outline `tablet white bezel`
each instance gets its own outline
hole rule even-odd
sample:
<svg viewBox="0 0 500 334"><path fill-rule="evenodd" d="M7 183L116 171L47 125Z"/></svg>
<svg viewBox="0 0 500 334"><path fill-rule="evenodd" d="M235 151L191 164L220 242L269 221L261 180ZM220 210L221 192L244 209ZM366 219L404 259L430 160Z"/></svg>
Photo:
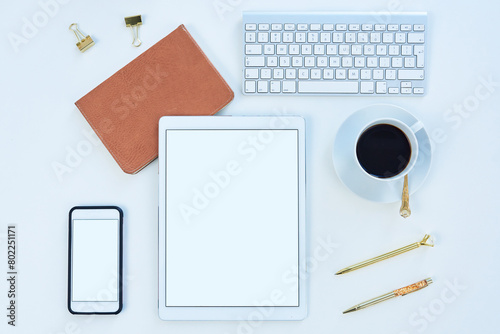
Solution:
<svg viewBox="0 0 500 334"><path fill-rule="evenodd" d="M159 316L163 320L252 320L255 316L260 320L303 320L307 314L306 285L305 214L305 123L303 118L299 116L188 116L165 116L160 119L159 124L159 220L158 228L159 234L159 274ZM299 306L267 306L248 307L244 306L228 307L223 306L181 307L166 307L166 270L165 256L166 248L165 232L166 226L166 205L165 201L166 185L166 167L165 163L166 133L169 129L183 129L194 130L199 129L264 130L298 130L298 136L299 209L298 218L299 226L298 231L299 269L298 290Z"/></svg>

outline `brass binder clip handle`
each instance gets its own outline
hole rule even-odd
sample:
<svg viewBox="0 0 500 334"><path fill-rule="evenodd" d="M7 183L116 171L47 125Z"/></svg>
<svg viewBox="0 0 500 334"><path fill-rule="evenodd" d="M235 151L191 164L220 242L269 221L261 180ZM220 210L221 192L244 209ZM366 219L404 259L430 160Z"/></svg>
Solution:
<svg viewBox="0 0 500 334"><path fill-rule="evenodd" d="M76 45L81 52L85 52L87 50L95 44L90 35L85 36L78 28L78 26L76 23L72 23L69 27L70 28L68 29L73 31L77 39L77 41Z"/></svg>
<svg viewBox="0 0 500 334"><path fill-rule="evenodd" d="M132 33L133 39L132 45L135 47L139 47L142 43L142 42L139 38L139 26L142 25L142 20L141 15L135 15L137 16L133 16L125 17L125 23L127 27L130 27Z"/></svg>

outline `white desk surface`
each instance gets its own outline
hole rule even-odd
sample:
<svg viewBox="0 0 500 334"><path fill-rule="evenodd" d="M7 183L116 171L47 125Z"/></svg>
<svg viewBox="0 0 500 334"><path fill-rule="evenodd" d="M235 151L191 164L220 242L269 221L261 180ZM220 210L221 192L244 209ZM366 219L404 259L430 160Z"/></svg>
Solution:
<svg viewBox="0 0 500 334"><path fill-rule="evenodd" d="M500 80L498 32L499 3L489 0L465 1L356 0L344 2L317 0L300 1L228 0L151 2L125 1L116 2L60 0L59 5L46 7L51 16L45 15L38 0L2 2L1 30L0 169L0 269L0 333L256 333L496 333L499 290L500 223L498 218L500 146ZM103 145L87 138L91 129L73 103L178 26L184 23L235 92L235 98L220 115L264 115L283 112L302 115L307 121L307 213L309 265L309 317L301 322L263 322L258 314L235 322L162 322L157 313L157 161L135 176L123 173ZM424 97L249 97L241 95L241 12L245 10L291 10L428 11L428 94ZM358 109L374 103L393 103L414 113L422 120L434 141L433 165L426 183L411 199L412 217L404 221L398 214L399 204L376 204L357 197L341 184L332 165L331 152L336 132L343 120ZM67 259L67 214L72 205L119 205L125 213L125 273L124 310L117 316L73 316L66 310ZM7 325L6 234L8 224L18 225L18 315L16 328ZM420 249L342 277L332 275L342 267L418 240L427 232L436 237L436 247ZM422 291L344 316L341 312L352 305L432 275L435 283ZM124 25L123 17L142 13L141 48L130 47L131 35ZM75 21L97 44L84 54L80 54L68 26ZM69 167L59 180L53 167L57 162ZM35 19L41 27L34 31L22 27ZM87 155L69 158L77 149ZM19 38L17 48L8 39Z"/></svg>

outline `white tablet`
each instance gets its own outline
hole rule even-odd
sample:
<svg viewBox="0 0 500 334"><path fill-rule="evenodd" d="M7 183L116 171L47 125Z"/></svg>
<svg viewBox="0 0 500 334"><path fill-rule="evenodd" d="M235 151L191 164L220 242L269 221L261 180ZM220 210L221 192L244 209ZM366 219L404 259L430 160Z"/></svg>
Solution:
<svg viewBox="0 0 500 334"><path fill-rule="evenodd" d="M305 223L305 125L302 117L168 116L160 118L159 127L159 316L164 320L302 320L307 314L306 290Z"/></svg>

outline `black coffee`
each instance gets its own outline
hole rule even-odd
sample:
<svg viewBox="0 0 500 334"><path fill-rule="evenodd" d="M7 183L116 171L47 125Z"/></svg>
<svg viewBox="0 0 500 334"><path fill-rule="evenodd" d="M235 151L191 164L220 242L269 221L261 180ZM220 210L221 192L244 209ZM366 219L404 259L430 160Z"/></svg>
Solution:
<svg viewBox="0 0 500 334"><path fill-rule="evenodd" d="M390 178L402 172L409 163L411 155L411 148L409 140L403 131L393 125L385 124L377 124L366 129L359 138L356 147L356 153L359 163L366 172L376 177L383 178Z"/></svg>

